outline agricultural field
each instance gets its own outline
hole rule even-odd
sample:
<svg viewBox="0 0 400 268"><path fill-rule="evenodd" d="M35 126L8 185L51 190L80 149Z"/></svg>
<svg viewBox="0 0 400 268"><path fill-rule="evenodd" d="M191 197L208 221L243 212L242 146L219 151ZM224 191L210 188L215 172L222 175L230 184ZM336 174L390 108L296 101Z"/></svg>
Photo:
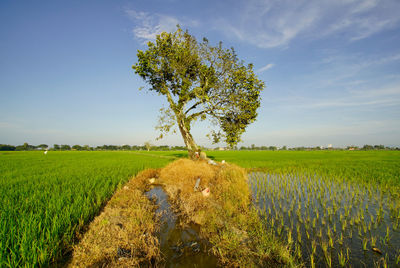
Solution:
<svg viewBox="0 0 400 268"><path fill-rule="evenodd" d="M165 166L172 158L148 156L131 152L55 152L51 151L46 155L41 152L0 152L0 267L41 266L47 266L55 260L59 261L70 248L76 237L77 232L96 216L104 204L112 195L116 189L120 187L139 171L150 167L155 168Z"/></svg>
<svg viewBox="0 0 400 268"><path fill-rule="evenodd" d="M229 152L209 152L210 156L218 160L224 159L249 168L249 181L252 190L254 203L258 208L266 226L275 230L275 234L288 244L299 261L308 267L323 266L329 267L348 266L382 267L400 265L400 200L399 196L400 174L400 153L391 151L373 151L351 152L347 151L317 152L271 152L265 151L253 152L247 151L236 154Z"/></svg>
<svg viewBox="0 0 400 268"><path fill-rule="evenodd" d="M379 185L389 191L395 193L399 193L400 181L400 151L211 151L207 153L209 157L219 161L223 160L235 163L245 168L256 170L261 170L267 173L296 173L313 175L316 174L333 179L341 179L358 183L366 183L374 185Z"/></svg>
<svg viewBox="0 0 400 268"><path fill-rule="evenodd" d="M353 183L345 181L334 180L318 176L303 175L294 173L290 174L268 174L260 172L254 172L249 175L254 201L266 225L274 229L276 234L290 246L294 255L309 267L321 266L332 267L363 266L367 267L400 265L400 200L388 192L384 192L379 186Z"/></svg>
<svg viewBox="0 0 400 268"><path fill-rule="evenodd" d="M400 179L400 152L392 151L299 151L211 151L206 154L214 160L232 162L248 169L250 186L253 193L253 199L267 228L273 228L277 236L288 243L299 262L308 265L324 266L353 265L360 262L366 265L392 265L400 262L400 233L399 229L400 211L399 195ZM112 194L139 171L148 168L162 167L177 158L186 157L187 153L182 151L148 152L50 152L46 155L41 152L0 152L0 267L44 266L61 261L83 229L100 211Z"/></svg>

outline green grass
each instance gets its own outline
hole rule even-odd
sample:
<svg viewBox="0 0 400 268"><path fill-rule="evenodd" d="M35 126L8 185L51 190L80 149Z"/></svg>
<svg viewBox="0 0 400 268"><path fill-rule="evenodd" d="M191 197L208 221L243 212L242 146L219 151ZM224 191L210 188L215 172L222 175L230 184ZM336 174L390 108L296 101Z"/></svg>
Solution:
<svg viewBox="0 0 400 268"><path fill-rule="evenodd" d="M259 169L269 173L297 173L316 174L338 179L344 179L350 181L378 184L389 189L393 187L397 189L400 187L400 151L211 151L206 154L212 158L219 161L223 160L234 163L246 168Z"/></svg>
<svg viewBox="0 0 400 268"><path fill-rule="evenodd" d="M133 152L50 152L46 155L41 152L0 152L0 267L39 266L46 266L61 258L71 245L80 229L98 214L102 206L112 195L116 189L122 185L139 171L150 167L154 168L161 167L170 161L171 157L156 157Z"/></svg>

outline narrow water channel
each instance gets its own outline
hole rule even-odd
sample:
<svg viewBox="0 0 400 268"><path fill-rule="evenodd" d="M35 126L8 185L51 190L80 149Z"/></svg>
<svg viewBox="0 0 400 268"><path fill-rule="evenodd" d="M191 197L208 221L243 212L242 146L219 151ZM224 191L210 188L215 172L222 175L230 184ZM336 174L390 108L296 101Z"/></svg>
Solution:
<svg viewBox="0 0 400 268"><path fill-rule="evenodd" d="M146 193L147 197L155 201L158 206L156 213L161 216L161 225L159 233L157 234L160 242L161 251L165 260L165 267L217 267L217 258L211 254L208 254L209 247L206 241L199 238L199 226L192 224L187 224L182 227L180 218L173 210L169 202L168 197L161 186L152 186L151 190Z"/></svg>

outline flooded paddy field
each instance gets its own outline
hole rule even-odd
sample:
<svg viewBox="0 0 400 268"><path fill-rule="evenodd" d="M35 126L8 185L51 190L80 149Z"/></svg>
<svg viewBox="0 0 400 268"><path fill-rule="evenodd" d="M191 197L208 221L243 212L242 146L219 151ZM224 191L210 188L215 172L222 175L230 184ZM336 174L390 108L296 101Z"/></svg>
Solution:
<svg viewBox="0 0 400 268"><path fill-rule="evenodd" d="M391 267L400 265L400 200L393 194L383 190L377 185L351 182L324 178L317 176L305 176L286 174L268 174L260 172L251 172L248 177L253 196L254 203L258 208L261 216L267 226L274 229L276 235L289 244L294 255L308 267L336 267L340 266L363 267Z"/></svg>

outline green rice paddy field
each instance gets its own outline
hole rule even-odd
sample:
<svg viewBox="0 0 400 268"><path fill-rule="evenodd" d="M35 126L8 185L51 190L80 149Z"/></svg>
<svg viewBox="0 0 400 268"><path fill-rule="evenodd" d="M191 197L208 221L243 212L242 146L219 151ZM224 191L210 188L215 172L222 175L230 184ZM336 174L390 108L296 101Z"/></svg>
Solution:
<svg viewBox="0 0 400 268"><path fill-rule="evenodd" d="M400 264L400 200L399 196L400 182L400 152L396 151L234 151L211 151L208 156L218 161L225 160L249 169L250 186L253 192L254 204L258 207L267 227L274 229L278 237L287 242L298 262L311 266L359 266L357 264L385 266L395 266ZM77 236L99 211L113 193L141 169L161 167L177 158L187 156L185 152L50 152L46 155L41 152L0 152L0 267L45 266L59 262L70 250Z"/></svg>

